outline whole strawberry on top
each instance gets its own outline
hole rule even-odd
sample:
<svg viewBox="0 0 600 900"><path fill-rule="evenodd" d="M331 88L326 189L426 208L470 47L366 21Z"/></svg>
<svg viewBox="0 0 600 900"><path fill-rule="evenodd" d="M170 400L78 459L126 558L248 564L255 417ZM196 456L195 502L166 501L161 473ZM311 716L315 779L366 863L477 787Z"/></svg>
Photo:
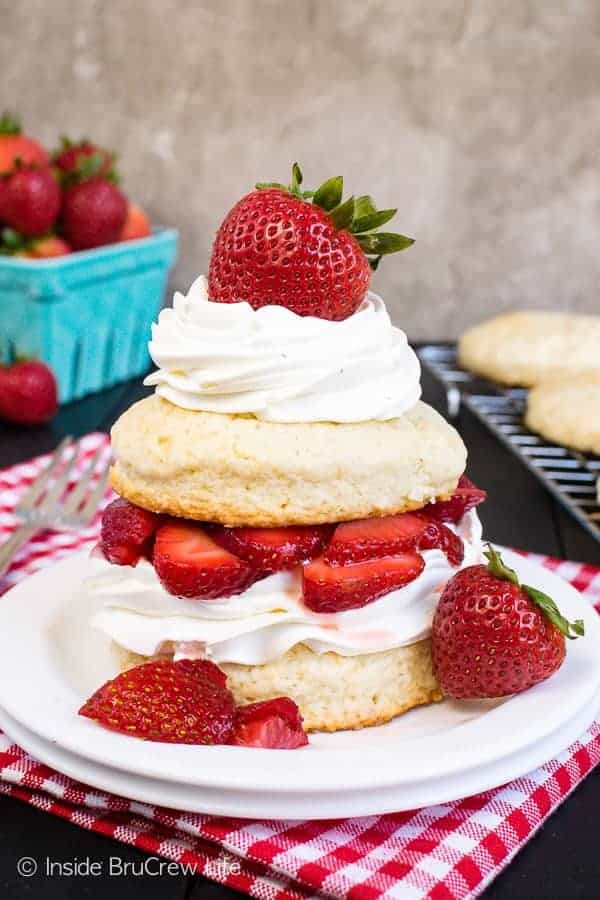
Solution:
<svg viewBox="0 0 600 900"><path fill-rule="evenodd" d="M210 300L218 302L231 303L246 301L255 309L271 304L285 306L300 315L336 320L346 319L359 307L368 290L371 271L377 267L381 256L404 249L414 242L403 235L376 231L396 214L396 209L377 210L370 197L363 196L342 201L343 181L341 176L331 178L314 192L301 190L302 176L299 166L294 163L290 186L274 183L261 183L233 207L219 228L212 252L208 280Z"/></svg>
<svg viewBox="0 0 600 900"><path fill-rule="evenodd" d="M466 567L451 578L444 589L433 619L432 632L432 649L434 669L442 690L446 695L457 699L476 698L495 698L522 692L552 676L563 663L566 651L565 637L571 639L584 634L584 625L582 619L570 624L561 614L551 598L537 589L520 583L517 573L505 565L499 553L489 545L485 555L489 564Z"/></svg>
<svg viewBox="0 0 600 900"><path fill-rule="evenodd" d="M20 120L6 111L0 118L0 176L10 174L15 168L18 160L23 165L35 164L41 167L46 167L49 163L49 159L45 149L35 140L22 133Z"/></svg>

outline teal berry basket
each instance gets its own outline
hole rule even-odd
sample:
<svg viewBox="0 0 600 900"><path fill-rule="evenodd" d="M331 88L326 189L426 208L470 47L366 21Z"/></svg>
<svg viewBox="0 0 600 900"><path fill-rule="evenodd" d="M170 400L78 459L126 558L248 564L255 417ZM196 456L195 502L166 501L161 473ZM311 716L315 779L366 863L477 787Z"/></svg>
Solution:
<svg viewBox="0 0 600 900"><path fill-rule="evenodd" d="M151 325L162 305L169 272L177 256L178 232L170 228L156 228L150 237L110 245L53 259L39 260L0 256L0 362L9 363L18 357L43 359L52 369L58 382L60 403L64 403L101 390L145 372L151 364L147 348Z"/></svg>

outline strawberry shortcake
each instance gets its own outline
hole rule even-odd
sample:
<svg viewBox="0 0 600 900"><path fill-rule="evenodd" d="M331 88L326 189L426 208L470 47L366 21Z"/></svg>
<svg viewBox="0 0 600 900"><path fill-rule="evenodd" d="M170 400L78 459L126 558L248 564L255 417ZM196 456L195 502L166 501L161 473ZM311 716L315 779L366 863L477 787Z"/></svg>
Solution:
<svg viewBox="0 0 600 900"><path fill-rule="evenodd" d="M332 731L384 722L414 706L441 699L430 646L431 621L444 584L461 568L481 561L481 530L475 508L486 496L465 477L466 451L456 431L420 398L420 365L403 332L392 325L383 300L369 290L370 273L382 255L408 247L411 239L378 230L396 211L376 209L369 196L343 201L341 178L332 178L314 193L303 190L301 173L295 165L291 185L260 185L234 206L217 232L208 279L200 278L159 315L149 348L157 370L146 380L156 391L127 411L114 426L112 484L120 497L105 510L91 590L102 602L93 622L122 650L125 668L147 660L209 661L219 667L237 706L286 697L299 706L306 730Z"/></svg>

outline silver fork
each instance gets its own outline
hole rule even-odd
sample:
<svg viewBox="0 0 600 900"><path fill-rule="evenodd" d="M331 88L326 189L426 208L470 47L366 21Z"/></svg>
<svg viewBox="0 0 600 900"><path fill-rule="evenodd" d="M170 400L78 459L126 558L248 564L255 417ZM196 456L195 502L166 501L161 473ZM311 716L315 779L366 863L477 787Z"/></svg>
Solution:
<svg viewBox="0 0 600 900"><path fill-rule="evenodd" d="M90 459L77 484L69 493L65 493L71 473L76 463L78 454L70 436L63 439L56 449L46 468L40 473L13 512L22 520L21 524L11 536L0 547L0 577L4 574L18 552L37 531L48 528L55 530L69 530L87 526L92 522L103 496L108 476L109 462L104 466L93 489L88 493L93 480L97 464L105 449L100 446ZM73 450L64 462L64 455L69 449Z"/></svg>

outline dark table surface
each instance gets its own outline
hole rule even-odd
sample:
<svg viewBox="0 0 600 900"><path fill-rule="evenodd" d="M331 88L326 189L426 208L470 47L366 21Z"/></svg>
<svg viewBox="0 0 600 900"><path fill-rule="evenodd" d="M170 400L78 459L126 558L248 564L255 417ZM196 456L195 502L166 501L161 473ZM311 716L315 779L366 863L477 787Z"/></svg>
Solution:
<svg viewBox="0 0 600 900"><path fill-rule="evenodd" d="M121 900L196 900L200 897L228 898L240 895L198 877L137 875L117 878L108 874L110 856L139 866L146 856L137 850L72 825L15 800L0 797L0 897L15 900L54 900L58 898L105 898L113 894ZM469 450L468 472L475 482L489 491L489 499L481 511L486 534L501 544L600 565L600 547L549 496L531 474L466 411L462 411L457 425ZM600 859L597 822L600 805L600 771L592 772L484 894L491 900L566 900L600 897ZM0 468L52 449L64 434L80 435L93 430L107 430L122 411L146 392L136 380L64 407L50 426L27 430L0 424ZM17 860L24 856L33 857L42 865L46 859L61 861L79 859L101 862L102 875L98 877L52 877L41 874L26 879L17 873ZM427 375L424 376L424 398L443 411L442 391Z"/></svg>

